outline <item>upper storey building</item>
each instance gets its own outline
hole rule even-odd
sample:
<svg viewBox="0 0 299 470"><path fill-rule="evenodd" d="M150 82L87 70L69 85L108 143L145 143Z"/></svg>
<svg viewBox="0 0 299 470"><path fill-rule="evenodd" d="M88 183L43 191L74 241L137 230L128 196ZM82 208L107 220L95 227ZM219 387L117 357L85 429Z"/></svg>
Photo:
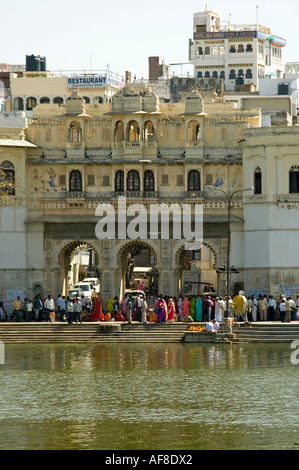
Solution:
<svg viewBox="0 0 299 470"><path fill-rule="evenodd" d="M269 28L256 24L228 24L222 25L218 14L210 11L205 11L193 14L193 36L189 43L189 61L194 67L194 75L200 78L220 78L224 80L226 90L233 90L238 86L254 84L257 90L259 89L259 79L270 77L281 78L283 73L282 51L286 43L285 39L273 34Z"/></svg>

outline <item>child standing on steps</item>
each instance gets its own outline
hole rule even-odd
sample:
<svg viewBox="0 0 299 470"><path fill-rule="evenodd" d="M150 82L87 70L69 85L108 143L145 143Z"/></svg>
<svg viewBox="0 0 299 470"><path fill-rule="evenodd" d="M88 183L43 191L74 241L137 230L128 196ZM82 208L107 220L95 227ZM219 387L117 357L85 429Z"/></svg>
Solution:
<svg viewBox="0 0 299 470"><path fill-rule="evenodd" d="M49 313L51 323L55 323L55 312L53 311L51 311L50 314Z"/></svg>

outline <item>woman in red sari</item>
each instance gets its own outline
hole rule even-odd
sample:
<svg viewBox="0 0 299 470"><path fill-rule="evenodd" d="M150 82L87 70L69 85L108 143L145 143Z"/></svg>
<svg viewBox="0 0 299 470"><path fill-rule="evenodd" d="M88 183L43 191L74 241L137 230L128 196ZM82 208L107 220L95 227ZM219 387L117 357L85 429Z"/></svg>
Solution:
<svg viewBox="0 0 299 470"><path fill-rule="evenodd" d="M95 300L94 309L91 313L91 317L92 321L104 321L104 317L101 306L101 302L99 296L97 296Z"/></svg>

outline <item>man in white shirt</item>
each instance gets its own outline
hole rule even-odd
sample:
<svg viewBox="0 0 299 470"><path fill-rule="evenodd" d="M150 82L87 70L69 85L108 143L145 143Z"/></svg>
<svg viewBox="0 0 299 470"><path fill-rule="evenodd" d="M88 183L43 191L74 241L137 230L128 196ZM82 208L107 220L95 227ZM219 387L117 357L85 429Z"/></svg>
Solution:
<svg viewBox="0 0 299 470"><path fill-rule="evenodd" d="M296 305L294 300L290 297L289 299L289 303L291 311L291 321L296 320Z"/></svg>
<svg viewBox="0 0 299 470"><path fill-rule="evenodd" d="M64 321L64 316L66 312L66 309L65 296L63 296L59 295L57 300L56 303L58 308L59 314L59 319L60 321Z"/></svg>
<svg viewBox="0 0 299 470"><path fill-rule="evenodd" d="M148 307L146 302L145 299L140 299L142 300L141 305L141 319L142 323L147 323L147 320L146 315L147 309Z"/></svg>
<svg viewBox="0 0 299 470"><path fill-rule="evenodd" d="M138 297L137 302L137 306L138 316L139 322L142 322L142 309L141 311L142 303L142 298L141 293Z"/></svg>
<svg viewBox="0 0 299 470"><path fill-rule="evenodd" d="M276 302L272 295L271 295L268 300L268 307L269 317L269 321L274 321L275 319L275 314L274 310L276 309Z"/></svg>
<svg viewBox="0 0 299 470"><path fill-rule="evenodd" d="M54 311L55 313L55 306L54 301L49 294L48 297L45 301L44 304L44 309L46 310L47 314L47 321L50 322L50 312Z"/></svg>
<svg viewBox="0 0 299 470"><path fill-rule="evenodd" d="M82 323L81 314L82 309L82 305L81 301L77 296L75 303L74 302L74 306L75 320L77 324L79 320L80 323Z"/></svg>
<svg viewBox="0 0 299 470"><path fill-rule="evenodd" d="M225 302L223 298L221 296L219 299L219 315L218 319L216 316L215 318L217 322L221 322L224 315L225 309Z"/></svg>
<svg viewBox="0 0 299 470"><path fill-rule="evenodd" d="M27 321L31 322L32 321L33 305L32 301L29 298L27 305Z"/></svg>
<svg viewBox="0 0 299 470"><path fill-rule="evenodd" d="M210 322L206 323L206 331L209 332L213 332L214 326L214 325L212 321L208 321Z"/></svg>

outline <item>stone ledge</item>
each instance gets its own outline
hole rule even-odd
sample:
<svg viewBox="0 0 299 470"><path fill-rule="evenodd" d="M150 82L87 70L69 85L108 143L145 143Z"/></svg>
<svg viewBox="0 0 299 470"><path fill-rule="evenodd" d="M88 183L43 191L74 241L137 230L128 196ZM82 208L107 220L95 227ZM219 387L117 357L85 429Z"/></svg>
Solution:
<svg viewBox="0 0 299 470"><path fill-rule="evenodd" d="M99 332L112 333L120 333L121 331L121 324L106 322L108 323L103 323L99 324L98 330Z"/></svg>
<svg viewBox="0 0 299 470"><path fill-rule="evenodd" d="M185 333L184 342L187 343L218 343L225 342L232 339L234 335L231 335L227 333L215 332L209 332L201 331L203 332L191 331L186 331Z"/></svg>

